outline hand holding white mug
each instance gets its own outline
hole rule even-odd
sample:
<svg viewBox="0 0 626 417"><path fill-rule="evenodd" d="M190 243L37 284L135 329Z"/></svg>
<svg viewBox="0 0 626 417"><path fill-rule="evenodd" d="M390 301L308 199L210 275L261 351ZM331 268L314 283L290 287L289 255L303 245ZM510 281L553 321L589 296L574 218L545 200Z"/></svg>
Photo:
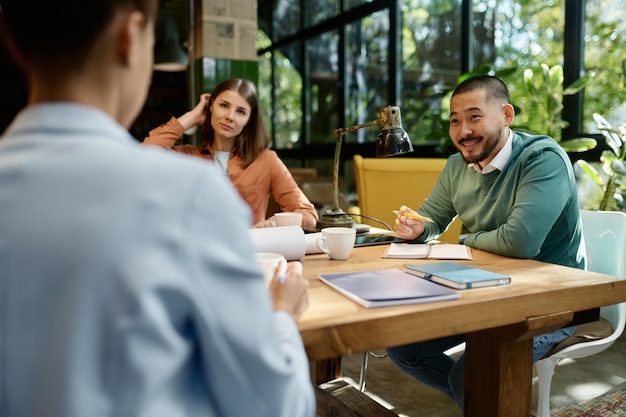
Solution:
<svg viewBox="0 0 626 417"><path fill-rule="evenodd" d="M287 266L285 258L281 253L259 252L255 254L256 261L264 276L265 282L269 287L271 281L277 276L285 275Z"/></svg>
<svg viewBox="0 0 626 417"><path fill-rule="evenodd" d="M287 263L287 270L283 280L275 279L271 280L270 285L270 293L276 311L284 311L291 315L296 322L309 307L309 291L308 293L309 284L308 280L303 277L302 270L302 263L297 261Z"/></svg>

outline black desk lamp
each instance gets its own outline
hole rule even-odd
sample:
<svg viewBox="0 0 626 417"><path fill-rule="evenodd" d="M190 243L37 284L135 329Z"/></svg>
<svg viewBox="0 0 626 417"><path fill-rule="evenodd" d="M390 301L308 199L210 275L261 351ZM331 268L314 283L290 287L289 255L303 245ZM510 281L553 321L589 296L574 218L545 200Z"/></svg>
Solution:
<svg viewBox="0 0 626 417"><path fill-rule="evenodd" d="M346 128L338 128L334 130L333 134L337 140L334 154L333 177L333 188L334 208L329 210L322 215L316 226L317 231L327 227L354 227L354 222L350 216L339 207L339 168L340 160L339 158L342 140L346 133L352 132L365 127L376 125L381 125L380 131L377 137L376 146L376 157L383 157L403 154L414 151L407 133L402 127L401 114L399 107L395 106L388 106L380 110L380 117L376 120L362 124L356 125Z"/></svg>

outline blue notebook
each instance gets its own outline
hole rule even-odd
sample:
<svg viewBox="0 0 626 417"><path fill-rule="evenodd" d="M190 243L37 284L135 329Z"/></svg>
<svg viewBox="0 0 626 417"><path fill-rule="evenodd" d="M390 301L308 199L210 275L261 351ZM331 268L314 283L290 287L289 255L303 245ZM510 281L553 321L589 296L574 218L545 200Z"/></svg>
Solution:
<svg viewBox="0 0 626 417"><path fill-rule="evenodd" d="M318 276L320 280L338 291L347 297L367 308L420 303L459 299L461 294L444 287L394 268L385 269L335 273L320 273Z"/></svg>
<svg viewBox="0 0 626 417"><path fill-rule="evenodd" d="M414 264L406 265L407 271L409 273L458 290L510 284L511 278L505 275L489 271L452 262L436 262L438 263Z"/></svg>

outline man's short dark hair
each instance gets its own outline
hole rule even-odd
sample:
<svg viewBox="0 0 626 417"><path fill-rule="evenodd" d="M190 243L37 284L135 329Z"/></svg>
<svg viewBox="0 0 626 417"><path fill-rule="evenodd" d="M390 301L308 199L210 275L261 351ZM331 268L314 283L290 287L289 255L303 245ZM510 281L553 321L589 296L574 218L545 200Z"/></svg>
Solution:
<svg viewBox="0 0 626 417"><path fill-rule="evenodd" d="M508 89L504 82L495 76L485 75L477 75L469 78L460 83L454 90L452 96L468 92L479 89L486 90L490 99L500 99L508 103L510 102L510 98Z"/></svg>
<svg viewBox="0 0 626 417"><path fill-rule="evenodd" d="M1 26L9 42L9 46L17 61L29 65L35 63L42 65L48 64L52 65L58 60L74 60L76 65L80 65L84 60L95 40L102 32L113 17L116 11L121 9L136 10L145 14L148 19L154 19L158 5L156 0L0 0L0 9Z"/></svg>

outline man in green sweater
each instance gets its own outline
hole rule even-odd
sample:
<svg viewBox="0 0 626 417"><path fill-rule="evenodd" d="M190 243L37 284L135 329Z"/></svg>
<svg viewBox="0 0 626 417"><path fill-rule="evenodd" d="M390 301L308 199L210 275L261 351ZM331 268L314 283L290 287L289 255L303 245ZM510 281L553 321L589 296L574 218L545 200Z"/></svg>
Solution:
<svg viewBox="0 0 626 417"><path fill-rule="evenodd" d="M578 268L585 268L585 253L575 179L570 161L567 155L551 137L515 132L510 129L515 115L506 85L496 77L482 75L467 79L456 87L451 98L449 135L459 152L450 157L429 197L417 210L419 214L433 219L433 223L410 219L402 214L414 211L403 205L394 226L400 237L421 242L437 238L458 215L468 232L463 243L471 247L515 258L528 258ZM441 339L391 348L387 350L390 358L400 369L422 382L445 393L462 408L464 381L464 355L456 361L443 353L466 340L460 335ZM571 335L573 326L548 334L536 336L533 341L533 362L539 360L556 344Z"/></svg>

